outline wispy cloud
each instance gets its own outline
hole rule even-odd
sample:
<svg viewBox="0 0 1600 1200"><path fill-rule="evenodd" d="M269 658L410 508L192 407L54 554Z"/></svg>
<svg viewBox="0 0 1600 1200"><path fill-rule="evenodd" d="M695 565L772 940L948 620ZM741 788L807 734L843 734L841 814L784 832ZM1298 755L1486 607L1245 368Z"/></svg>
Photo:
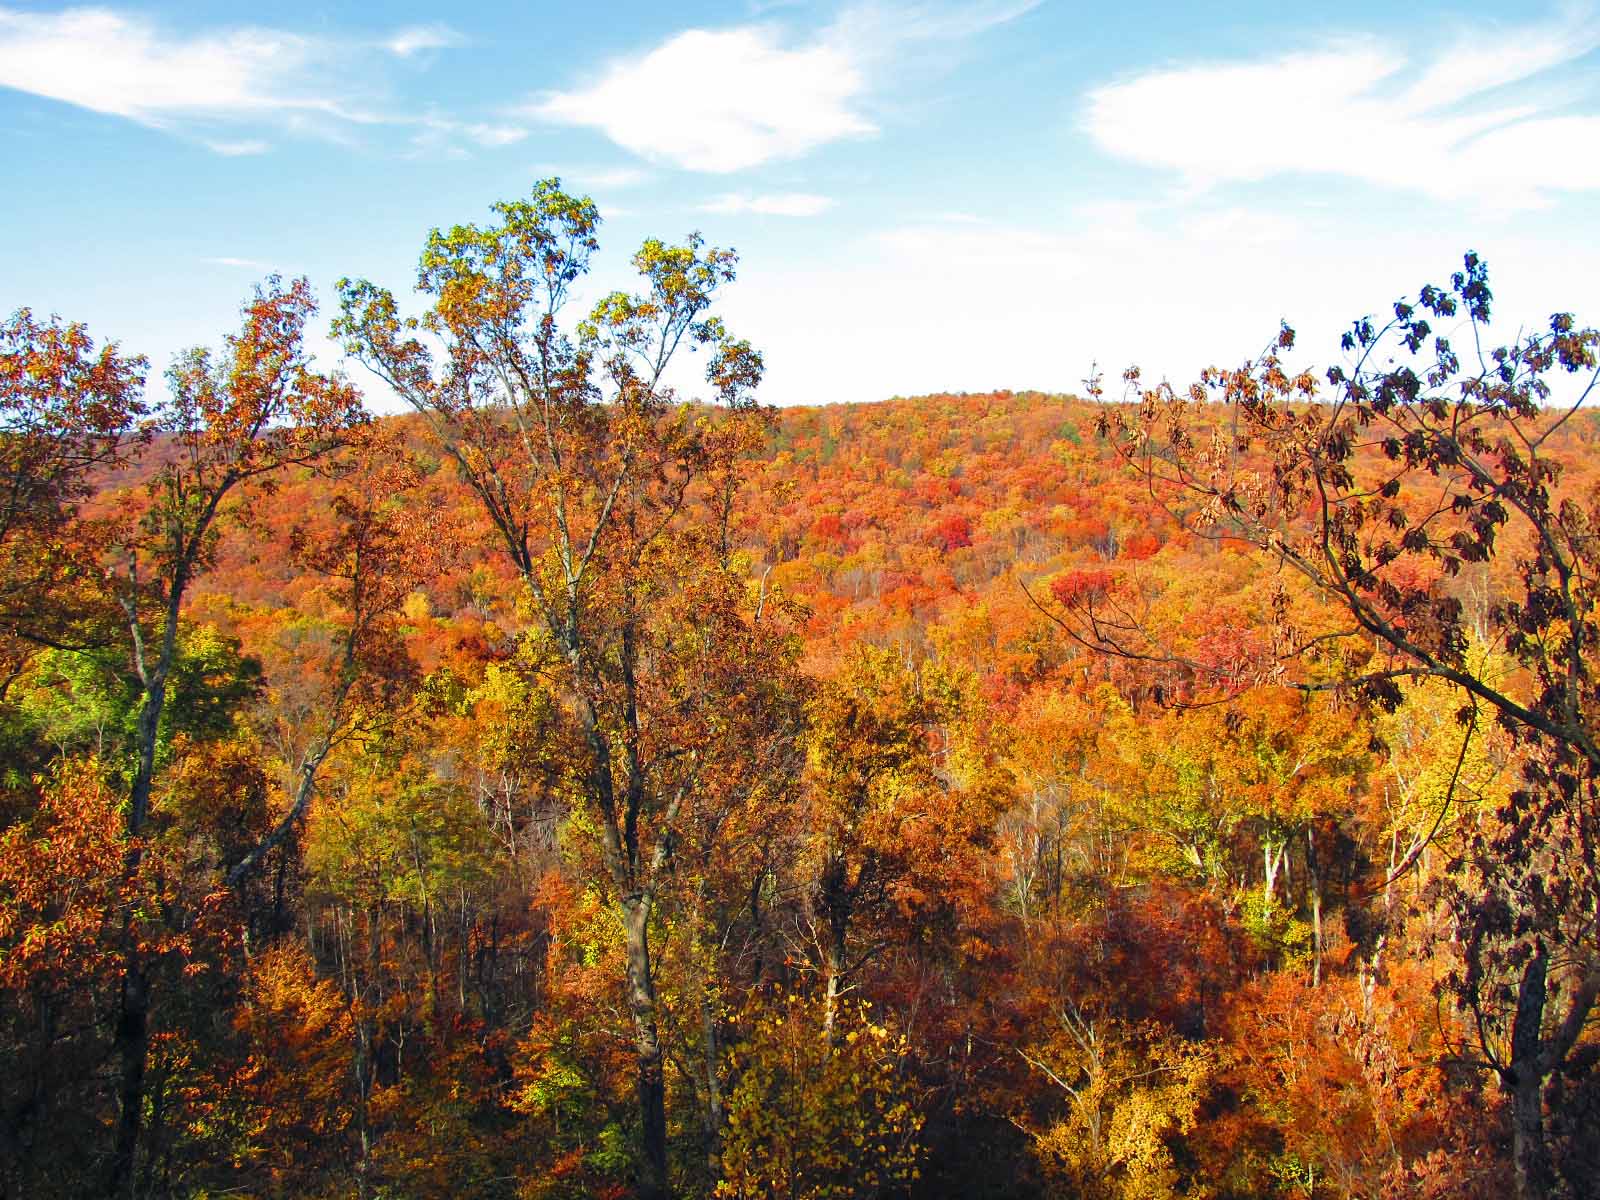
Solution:
<svg viewBox="0 0 1600 1200"><path fill-rule="evenodd" d="M470 148L496 149L515 144L525 139L530 133L525 126L499 122L470 122L435 114L400 122L415 127L410 139L410 157L432 156L458 160L470 157Z"/></svg>
<svg viewBox="0 0 1600 1200"><path fill-rule="evenodd" d="M335 38L253 26L179 33L142 15L105 8L70 8L55 12L27 12L0 6L0 88L10 88L192 138L225 157L258 154L270 149L266 132L314 133L342 140L352 127L432 127L440 119L394 111L382 102L382 66L390 56L410 57L429 50L462 44L461 36L443 25L411 26L385 38ZM527 136L524 128L505 122L445 121L452 136L482 147L504 146Z"/></svg>
<svg viewBox="0 0 1600 1200"><path fill-rule="evenodd" d="M650 173L638 167L630 166L571 165L564 166L547 164L533 167L533 173L541 177L556 176L585 188L600 189L626 189L639 186L651 178Z"/></svg>
<svg viewBox="0 0 1600 1200"><path fill-rule="evenodd" d="M297 91L290 82L316 53L312 39L255 27L187 38L163 36L149 21L103 9L79 8L53 13L30 13L0 8L0 85L150 124L160 124L174 117L256 114L277 110L337 110L333 99Z"/></svg>
<svg viewBox="0 0 1600 1200"><path fill-rule="evenodd" d="M892 52L910 43L955 42L974 37L1011 22L1039 7L1044 0L968 0L962 4L898 3L869 0L843 11L829 30L829 40L850 45L858 55L865 57Z"/></svg>
<svg viewBox="0 0 1600 1200"><path fill-rule="evenodd" d="M268 142L258 139L244 139L240 140L209 140L204 144L215 153L228 157L252 156L267 153L272 148Z"/></svg>
<svg viewBox="0 0 1600 1200"><path fill-rule="evenodd" d="M1570 15L1553 22L1465 34L1423 57L1376 38L1348 39L1264 60L1173 66L1149 70L1089 93L1083 127L1100 146L1122 159L1180 172L1192 186L1203 188L1225 182L1254 182L1289 173L1337 175L1397 189L1468 199L1499 209L1537 205L1553 190L1600 188L1600 160L1571 148L1600 145L1600 115L1558 115L1563 98L1539 94L1536 77L1600 47L1600 21Z"/></svg>
<svg viewBox="0 0 1600 1200"><path fill-rule="evenodd" d="M731 173L773 161L792 159L837 140L873 136L879 127L863 108L881 64L911 42L962 39L1008 21L1036 6L1039 0L1014 0L1009 4L945 5L863 5L847 10L831 25L812 36L794 37L778 24L754 24L719 30L690 29L639 55L610 62L592 85L547 93L526 106L528 114L548 122L596 129L620 146L648 159L707 173Z"/></svg>
<svg viewBox="0 0 1600 1200"><path fill-rule="evenodd" d="M247 258L230 256L201 257L201 262L211 265L239 269L246 269L256 271L266 271L268 268L266 263L256 260Z"/></svg>
<svg viewBox="0 0 1600 1200"><path fill-rule="evenodd" d="M834 201L829 197L808 193L784 193L757 195L730 193L718 197L700 206L699 211L720 214L753 214L792 217L809 217L821 214L834 206Z"/></svg>
<svg viewBox="0 0 1600 1200"><path fill-rule="evenodd" d="M491 123L468 123L459 127L470 140L481 146L492 148L507 146L520 142L528 136L528 131L525 127L507 124Z"/></svg>
<svg viewBox="0 0 1600 1200"><path fill-rule="evenodd" d="M466 39L458 32L440 24L428 24L401 28L382 42L384 48L398 57L408 58L427 51L462 46Z"/></svg>

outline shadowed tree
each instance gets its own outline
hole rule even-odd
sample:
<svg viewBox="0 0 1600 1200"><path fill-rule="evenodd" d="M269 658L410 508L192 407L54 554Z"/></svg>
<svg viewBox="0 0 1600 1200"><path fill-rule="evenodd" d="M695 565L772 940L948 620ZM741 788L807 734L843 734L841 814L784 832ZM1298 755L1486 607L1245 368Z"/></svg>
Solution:
<svg viewBox="0 0 1600 1200"><path fill-rule="evenodd" d="M1424 286L1415 301L1396 302L1391 322L1357 321L1342 343L1349 360L1318 377L1282 365L1295 337L1286 326L1270 352L1236 370L1210 370L1185 394L1165 385L1137 392L1135 405L1104 410L1100 430L1195 535L1250 544L1308 578L1348 620L1344 627L1308 632L1276 613L1274 636L1255 660L1232 668L1233 683L1284 677L1298 686L1358 692L1389 709L1399 705L1404 681L1436 678L1456 687L1462 728L1493 718L1515 739L1523 784L1465 839L1439 892L1452 917L1461 957L1448 987L1478 1033L1474 1058L1495 1076L1512 1103L1517 1191L1526 1200L1563 1192L1546 1139L1545 1092L1554 1075L1568 1065L1600 997L1600 822L1600 501L1563 486L1563 462L1552 440L1596 389L1599 333L1557 313L1543 330L1490 349L1490 292L1485 264L1471 253L1448 287ZM1171 663L1125 620L1084 609L1078 629L1103 649ZM1480 620L1472 619L1457 581L1468 564L1487 564L1497 593ZM1473 635L1508 655L1517 672L1485 671ZM1435 324L1466 333L1461 350Z"/></svg>

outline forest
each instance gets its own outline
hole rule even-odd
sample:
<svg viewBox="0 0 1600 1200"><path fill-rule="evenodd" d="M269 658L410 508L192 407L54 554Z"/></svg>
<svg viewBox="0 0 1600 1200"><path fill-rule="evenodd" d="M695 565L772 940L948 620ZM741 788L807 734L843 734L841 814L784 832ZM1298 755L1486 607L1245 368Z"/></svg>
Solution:
<svg viewBox="0 0 1600 1200"><path fill-rule="evenodd" d="M1342 346L1301 346L1285 325L1260 356L1181 383L1092 378L1079 394L956 394L774 410L760 403L761 355L718 315L738 259L696 236L637 250L637 291L587 299L600 212L550 179L480 221L426 234L413 280L346 279L320 299L305 280L266 277L216 344L152 365L105 330L22 308L0 326L0 1197L712 1198L1058 1197L1078 1200L1588 1197L1600 1190L1600 422L1590 408L1600 337L1571 314L1497 340L1487 266L1470 252L1452 277L1353 320ZM330 330L344 363L315 362L307 341Z"/></svg>

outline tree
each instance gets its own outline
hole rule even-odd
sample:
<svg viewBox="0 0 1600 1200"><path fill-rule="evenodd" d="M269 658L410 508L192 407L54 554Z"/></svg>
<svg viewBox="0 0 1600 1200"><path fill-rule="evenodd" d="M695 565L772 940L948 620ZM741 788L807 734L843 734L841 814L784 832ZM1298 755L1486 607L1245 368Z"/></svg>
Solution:
<svg viewBox="0 0 1600 1200"><path fill-rule="evenodd" d="M114 994L121 967L117 936L119 915L147 893L146 880L126 873L117 798L91 763L64 764L47 784L32 817L0 832L0 1041L9 1067L0 1090L0 1183L9 1195L81 1195L95 1188L89 1173L102 1165L93 1150L104 1113L97 1079L107 1048L99 1015L106 996Z"/></svg>
<svg viewBox="0 0 1600 1200"><path fill-rule="evenodd" d="M416 667L407 654L396 623L406 599L418 585L437 573L443 561L436 515L410 502L418 471L397 446L365 436L352 464L345 465L329 503L332 528L297 527L290 535L290 557L297 566L322 578L337 619L329 663L297 665L317 683L306 717L310 732L295 738L289 808L271 832L226 871L225 884L235 889L253 868L290 837L307 812L323 762L339 745L375 732L407 704L416 684Z"/></svg>
<svg viewBox="0 0 1600 1200"><path fill-rule="evenodd" d="M1334 973L1317 984L1298 969L1273 973L1237 991L1231 1004L1226 1079L1243 1101L1231 1120L1219 1123L1217 1174L1231 1176L1236 1193L1278 1191L1348 1198L1397 1194L1400 1178L1445 1150L1452 1195L1504 1194L1508 1164L1481 1148L1493 1136L1494 1108L1475 1087L1449 1087L1449 1017L1443 1020L1428 986L1431 963L1404 958L1387 966L1357 962L1355 973ZM1478 1153L1450 1154L1447 1149L1457 1138Z"/></svg>
<svg viewBox="0 0 1600 1200"><path fill-rule="evenodd" d="M148 814L163 715L178 650L183 603L190 586L211 562L225 503L249 488L270 492L274 474L292 465L313 462L340 446L366 419L358 392L340 377L316 373L304 348L305 325L317 309L308 284L303 278L286 285L274 275L243 308L241 332L227 338L220 358L200 347L183 354L167 372L172 398L154 415L153 472L144 488L129 495L119 528L110 535L105 572L124 615L132 666L141 690L125 824L131 868L137 869ZM132 1194L139 1143L149 1031L150 992L132 936L126 935L125 969L117 1025L120 1116L108 1188L110 1195Z"/></svg>
<svg viewBox="0 0 1600 1200"><path fill-rule="evenodd" d="M104 639L104 596L93 585L94 571L80 505L91 494L95 473L122 462L138 440L144 408L141 397L145 359L122 355L114 342L97 348L84 325L40 320L24 308L0 324L0 637L12 645L77 646ZM9 682L19 654L8 648L5 665ZM85 620L100 629L84 629Z"/></svg>
<svg viewBox="0 0 1600 1200"><path fill-rule="evenodd" d="M905 1075L906 1040L872 1019L866 1006L850 1006L836 1017L842 1035L834 1041L816 1038L816 1018L799 996L787 996L782 1015L758 1009L751 1031L733 1054L737 1082L732 1090L723 1175L712 1194L728 1200L845 1200L903 1193L919 1176L921 1117L914 1104L913 1085Z"/></svg>
<svg viewBox="0 0 1600 1200"><path fill-rule="evenodd" d="M143 684L131 670L125 649L109 646L66 651L50 648L38 654L14 687L19 715L31 731L54 746L63 757L92 756L129 786L139 765L138 723L144 700ZM154 766L159 770L170 762L178 738L215 739L231 731L235 711L260 690L260 664L242 652L238 643L210 627L182 623L168 676L168 699L158 731Z"/></svg>
<svg viewBox="0 0 1600 1200"><path fill-rule="evenodd" d="M1559 1189L1545 1133L1545 1085L1569 1060L1600 998L1600 873L1592 848L1600 837L1600 537L1600 504L1562 487L1562 464L1552 442L1596 388L1600 334L1559 313L1541 330L1489 349L1490 289L1483 261L1470 253L1448 287L1426 286L1384 325L1360 318L1342 341L1350 360L1318 377L1282 365L1295 337L1287 326L1264 356L1235 370L1210 370L1183 395L1165 384L1137 391L1135 405L1103 411L1099 429L1190 531L1210 539L1244 541L1302 574L1347 618L1341 626L1311 631L1279 619L1269 650L1233 672L1243 680L1287 676L1300 687L1351 691L1393 709L1407 679L1441 679L1458 689L1462 726L1493 718L1516 740L1523 783L1492 818L1481 821L1456 861L1444 895L1463 954L1449 987L1478 1030L1478 1057L1513 1101L1517 1192L1527 1200ZM1487 673L1469 649L1474 622L1463 598L1462 568L1487 563L1496 595L1480 620L1486 634L1521 670L1510 676ZM1464 326L1470 344L1460 351L1434 322Z"/></svg>
<svg viewBox="0 0 1600 1200"><path fill-rule="evenodd" d="M604 874L625 935L646 1194L668 1192L665 1080L649 928L682 816L694 805L702 772L716 755L737 752L715 738L717 707L765 669L744 620L728 608L743 592L701 584L725 572L714 522L693 519L694 488L729 468L760 427L751 393L761 374L761 358L709 313L717 292L734 278L735 256L692 236L680 247L648 239L633 258L646 290L605 296L574 328L562 325L575 287L597 248L598 210L591 200L568 195L554 178L537 184L529 200L494 205L499 224L432 232L421 255L417 288L432 301L422 318L404 318L392 293L370 282L341 281L342 312L334 328L348 349L420 413L486 514L526 588L532 624L528 653L572 729L571 791L598 837ZM665 373L684 348L708 350L707 378L728 416L678 403ZM698 592L709 606L693 618L719 638L691 637L662 598ZM670 685L698 674L713 686L700 694Z"/></svg>
<svg viewBox="0 0 1600 1200"><path fill-rule="evenodd" d="M1093 1017L1069 1003L1052 1014L1032 1052L1021 1051L1026 1061L1055 1087L1066 1104L1062 1114L1035 1133L1035 1149L1047 1178L1059 1180L1071 1196L1092 1200L1157 1200L1178 1195L1179 1176L1172 1145L1194 1127L1214 1070L1210 1048L1187 1041L1155 1024L1139 1026Z"/></svg>
<svg viewBox="0 0 1600 1200"><path fill-rule="evenodd" d="M206 1131L216 1140L200 1165L199 1187L220 1192L249 1188L272 1194L319 1195L347 1194L350 1182L345 1167L355 1122L352 1075L348 1063L352 1016L335 982L318 978L309 955L297 946L274 946L256 957L232 1018L233 1054L223 1057L220 1075L201 1084L213 1108Z"/></svg>
<svg viewBox="0 0 1600 1200"><path fill-rule="evenodd" d="M802 920L822 982L823 1029L832 1040L840 998L856 988L859 971L889 944L949 934L950 918L979 873L977 851L991 848L996 820L1012 798L1011 779L959 726L963 698L955 681L935 664L913 668L893 652L862 647L836 678L818 690L809 707L806 821L811 831L802 862L808 904Z"/></svg>

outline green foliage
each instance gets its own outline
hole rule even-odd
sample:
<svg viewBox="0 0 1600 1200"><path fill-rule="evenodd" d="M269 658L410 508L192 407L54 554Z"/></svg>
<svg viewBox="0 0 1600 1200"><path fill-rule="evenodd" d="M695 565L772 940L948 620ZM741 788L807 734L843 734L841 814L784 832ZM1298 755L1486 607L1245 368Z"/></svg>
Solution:
<svg viewBox="0 0 1600 1200"><path fill-rule="evenodd" d="M318 889L330 897L360 904L399 902L420 909L429 904L456 901L461 891L481 885L491 874L491 837L481 810L464 789L437 778L423 761L392 746L374 750L357 758L339 795L316 812L307 842L306 866Z"/></svg>
<svg viewBox="0 0 1600 1200"><path fill-rule="evenodd" d="M81 651L47 650L36 656L14 690L20 721L40 739L53 745L62 756L93 755L130 780L137 763L137 724L145 692L124 651L109 647ZM179 638L158 733L156 762L158 770L171 762L175 739L215 740L232 734L236 713L259 694L262 684L260 663L242 652L239 642L208 625L184 625Z"/></svg>
<svg viewBox="0 0 1600 1200"><path fill-rule="evenodd" d="M523 1117L523 1135L536 1142L545 1166L524 1184L521 1195L528 1200L579 1200L617 1187L637 1172L636 1131L619 1117L614 1097L609 1095L608 1062L576 1022L541 1014L517 1049L514 1082L508 1106Z"/></svg>
<svg viewBox="0 0 1600 1200"><path fill-rule="evenodd" d="M1256 889L1241 896L1239 919L1244 932L1264 951L1277 957L1285 967L1307 962L1313 951L1313 930L1308 922L1299 918L1275 895L1269 897Z"/></svg>

